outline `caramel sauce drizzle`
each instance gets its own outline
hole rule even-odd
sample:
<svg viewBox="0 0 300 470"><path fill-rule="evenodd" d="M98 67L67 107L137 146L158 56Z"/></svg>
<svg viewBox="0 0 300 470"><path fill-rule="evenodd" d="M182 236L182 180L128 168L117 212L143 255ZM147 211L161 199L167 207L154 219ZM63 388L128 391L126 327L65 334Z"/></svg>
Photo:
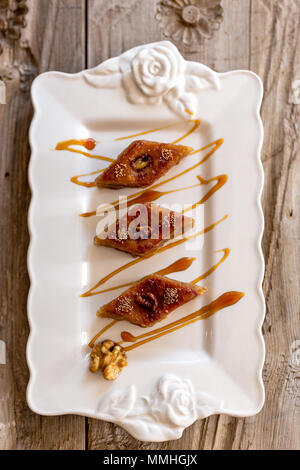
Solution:
<svg viewBox="0 0 300 470"><path fill-rule="evenodd" d="M173 273L183 271L189 268L195 259L196 258L183 257L173 263L165 268L155 272L154 274L158 274L164 276ZM134 284L136 282L130 282L118 285L117 285L113 287L102 290L97 292L99 294L105 293L116 290L121 288L128 287Z"/></svg>
<svg viewBox="0 0 300 470"><path fill-rule="evenodd" d="M226 183L228 179L228 175L224 174L213 177L207 180L198 175L197 178L199 179L201 186L202 184L206 185L213 181L217 181L217 182L206 194L201 200L198 204L202 204L204 203L217 191Z"/></svg>
<svg viewBox="0 0 300 470"><path fill-rule="evenodd" d="M88 182L82 181L81 182L79 178L95 175L100 173L105 170L98 170L96 171L71 177L70 181L74 183L75 184L89 188L93 187L97 186L96 185L95 181ZM87 217L86 215L82 214L83 215L79 214L83 217Z"/></svg>
<svg viewBox="0 0 300 470"><path fill-rule="evenodd" d="M154 185L147 190L140 191L128 197L128 200L134 199L129 205L140 203L153 202L164 195L193 188L198 185L191 186L170 191L159 192L153 190L191 171L206 161L223 143L223 139L219 139L201 148L190 153L190 155L203 151L212 146L215 146L201 161L180 173L174 176ZM92 154L76 149L71 148L72 145L80 145L84 147L88 150L93 150L96 145L96 141L92 138L79 140L73 139L57 143L56 150L66 150L72 152L81 154L90 158L95 158L112 162L114 159L107 157ZM217 180L217 184L198 202L183 211L186 212L191 210L200 204L202 204L227 182L227 175L221 175L206 181L199 175L200 184L207 184L212 181ZM102 169L92 172L71 177L71 182L87 188L96 187L95 181L88 182L79 180L83 177L95 175L100 173L105 170ZM179 142L194 132L200 126L200 119L193 119L188 121L194 123L193 127L188 131L184 135L172 142L174 144ZM171 125L115 139L116 140L123 140L154 132L174 126L172 123ZM96 211L92 211L80 214L81 217L90 217L96 215ZM114 201L112 205L117 208L119 207L118 201Z"/></svg>
<svg viewBox="0 0 300 470"><path fill-rule="evenodd" d="M130 205L135 204L154 201L165 195L193 188L200 185L216 181L215 185L208 191L202 199L181 212L186 212L205 202L219 189L227 182L227 175L222 175L206 180L198 175L200 183L183 188L167 191L155 191L155 189L193 170L205 162L223 143L223 139L219 139L189 154L191 155L213 147L200 162L174 176L154 185L147 190L142 190L128 197L131 201ZM122 342L127 341L134 342L139 339L146 338L141 341L125 348L125 352L131 350L148 342L170 333L201 319L207 318L221 309L236 303L245 294L236 292L228 292L215 301L195 312L165 326L135 337L128 332L122 332ZM88 150L93 150L97 144L94 139L72 140L57 143L56 150L64 150L83 155L89 158L99 159L104 161L113 162L113 158L98 155L94 155L71 147L75 145L82 146ZM138 258L124 265L103 278L93 287L81 296L86 297L133 285L131 283L122 284L108 289L94 292L97 288L122 271L142 261L144 258ZM148 254L145 258L149 258L187 241L211 230L229 216L227 214L223 219L193 235L180 239L160 248L156 252ZM181 271L189 268L194 259L185 257L178 260L167 267L158 271L157 274L166 275L177 271ZM70 179L72 183L89 188L95 187L95 182L80 181L80 178L91 176L101 173L103 169L92 172L75 176ZM228 257L230 249L217 250L224 253L220 261L213 266L205 273L191 282L195 284L209 275ZM192 119L188 122L194 123L193 127L182 136L171 143L176 144L192 134L200 125L200 119ZM115 139L116 141L125 140L172 127L173 124L167 126ZM114 320L103 328L90 342L88 346L93 347L94 343L103 333L116 324L120 320ZM96 215L96 211L79 214L85 217ZM118 208L120 204L116 201L111 204ZM192 115L191 111L185 111Z"/></svg>
<svg viewBox="0 0 300 470"><path fill-rule="evenodd" d="M94 337L89 343L89 347L92 348L93 348L95 341L106 331L115 325L120 320L115 320L111 322L98 332Z"/></svg>
<svg viewBox="0 0 300 470"><path fill-rule="evenodd" d="M166 179L159 183L157 183L151 186L148 190L153 190L182 176L190 172L202 164L212 155L217 151L219 147L223 144L224 140L225 139L221 138L208 144L205 146L190 153L189 155L193 155L199 152L201 152L211 147L215 147L209 151L201 160L185 170L184 170L176 175L173 176ZM128 197L128 199L130 199L136 197L140 195L145 191L143 190L140 191Z"/></svg>
<svg viewBox="0 0 300 470"><path fill-rule="evenodd" d="M155 274L163 275L167 275L172 273L177 272L183 271L189 268L195 259L196 258L183 257L164 268L156 272ZM119 320L114 320L107 325L98 332L89 343L89 348L93 348L95 341L106 331L115 325ZM133 282L120 285L98 292L101 293L107 292L121 288L127 287L135 283Z"/></svg>
<svg viewBox="0 0 300 470"><path fill-rule="evenodd" d="M174 262L170 265L169 266L158 271L156 271L156 274L163 276L169 275L169 274L177 272L181 272L187 270L192 264L195 260L197 258L191 257L183 257L178 260Z"/></svg>
<svg viewBox="0 0 300 470"><path fill-rule="evenodd" d="M134 336L130 333L126 331L121 332L122 342L118 344L125 342L133 342L133 344L124 348L124 351L127 352L165 335L173 332L188 325L200 320L206 319L213 315L222 309L233 305L239 301L245 294L241 292L230 291L223 294L211 303L188 315L176 321L170 323L164 326L138 336ZM141 341L135 342L140 339L142 339Z"/></svg>
<svg viewBox="0 0 300 470"><path fill-rule="evenodd" d="M95 290L116 275L132 266L141 262L145 259L151 258L151 257L168 250L174 247L182 244L189 240L193 239L212 230L213 229L227 218L229 214L226 214L223 218L214 223L198 232L189 236L173 241L173 242L159 248L154 252L147 254L142 258L137 258L122 266L113 271L109 274L104 277L95 285L90 289L81 295L81 297L87 297L97 295L101 292Z"/></svg>
<svg viewBox="0 0 300 470"><path fill-rule="evenodd" d="M161 186L174 180L198 167L208 159L223 143L223 139L219 139L191 153L193 154L202 151L213 146L215 147L207 153L202 160L178 174L152 186L148 189L139 191L127 197L129 205L146 202L152 202L164 195L189 189L203 184L207 184L212 181L217 180L216 184L199 202L185 210L185 212L200 204L202 204L227 182L228 176L226 175L220 175L208 180L203 179L201 176L198 176L200 183L191 186L163 192L157 191L153 191ZM81 213L80 217L88 217L96 215L96 211L90 211L92 212ZM116 200L109 204L119 209L119 201Z"/></svg>
<svg viewBox="0 0 300 470"><path fill-rule="evenodd" d="M57 144L55 150L59 151L63 150L83 155L89 158L99 159L104 161L113 162L114 159L105 156L93 155L87 152L77 149L72 148L73 145L81 146L89 150L93 150L95 147L97 142L91 138L86 139L80 139L82 140L72 139L60 142ZM88 188L95 187L96 185L94 181L86 182L80 181L80 178L95 175L100 173L104 170L98 170L93 172L79 175L71 177L71 182L78 185Z"/></svg>
<svg viewBox="0 0 300 470"><path fill-rule="evenodd" d="M229 255L230 254L230 250L229 248L225 248L220 250L215 251L215 253L218 253L223 252L223 255L219 262L212 266L210 269L200 276L191 281L191 284L196 284L207 277L219 267L226 259Z"/></svg>
<svg viewBox="0 0 300 470"><path fill-rule="evenodd" d="M81 146L89 150L93 150L95 147L97 142L91 138L86 139L72 139L60 142L56 146L55 150L62 150L69 151L75 153L80 154L89 158L99 159L112 163L115 159L109 157L97 155L93 155L84 151L72 148L73 145ZM89 173L74 176L70 179L72 183L88 188L94 187L96 186L95 182L88 182L80 181L80 178L95 175L105 170L102 169L97 171ZM148 134L167 129L178 125L178 123L172 124L158 128L114 139L116 141L126 140L132 138L137 137ZM200 119L192 119L186 122L194 123L193 127L188 131L184 135L172 142L173 144L177 143L181 141L191 134L199 127L200 123Z"/></svg>
<svg viewBox="0 0 300 470"><path fill-rule="evenodd" d="M93 159L98 159L110 162L110 163L114 161L114 159L106 156L94 155L87 152L76 149L73 149L71 146L77 145L85 148L88 150L92 150L94 149L96 145L96 141L94 139L88 138L90 139L83 139L79 140L73 139L65 141L59 142L56 146L55 150L61 151L62 150L68 151L74 153L80 154Z"/></svg>
<svg viewBox="0 0 300 470"><path fill-rule="evenodd" d="M183 214L195 208L199 205L203 204L217 191L227 182L228 176L224 174L206 180L200 176L197 176L200 182L201 186L202 184L206 185L213 181L217 181L217 182L205 195L200 201L193 204L180 212Z"/></svg>
<svg viewBox="0 0 300 470"><path fill-rule="evenodd" d="M176 144L184 139L193 133L198 128L200 124L200 120L198 119L194 119L196 120L191 120L188 122L194 122L194 125L192 129L191 129L185 134L181 137L173 141L172 144Z"/></svg>
<svg viewBox="0 0 300 470"><path fill-rule="evenodd" d="M148 190L144 191L141 195L136 197L132 199L127 202L127 207L137 204L143 204L147 202L151 202L155 201L161 197L170 194L190 189L197 187L201 185L201 182L193 185L182 188L166 191L162 191ZM124 204L119 204L117 200L112 203L108 204L107 208L108 212L111 208L112 205L115 210L122 208L126 205ZM80 216L85 218L97 215L97 211L90 211L92 212L87 212L79 214ZM105 206L102 210L106 210Z"/></svg>
<svg viewBox="0 0 300 470"><path fill-rule="evenodd" d="M184 271L184 270L188 269L195 260L195 258L183 257L173 263L167 267L155 272L155 274L166 275L176 272ZM223 252L224 253L222 257L219 262L214 265L207 271L203 274L192 281L191 280L191 284L195 284L200 281L207 277L221 265L226 259L230 253L230 248L225 248L220 250L215 251L215 253L219 253ZM99 294L130 286L135 283L133 282L130 283L124 284L100 291L98 291ZM112 322L112 323L106 326L104 330L101 330L91 342L90 344L95 342L95 338L96 340L101 334L116 323Z"/></svg>
<svg viewBox="0 0 300 470"><path fill-rule="evenodd" d="M222 138L212 142L201 148L190 153L189 155L193 155L194 154L202 151L214 146L214 148L209 151L203 158L203 159L198 162L185 170L172 177L170 177L165 180L161 182L151 186L148 190L153 190L182 176L188 173L196 168L205 162L210 156L214 154L223 143L224 139L222 139ZM128 199L141 195L144 191L142 190L128 197Z"/></svg>
<svg viewBox="0 0 300 470"><path fill-rule="evenodd" d="M163 130L173 127L182 123L176 123L174 124L169 124L169 125L158 128L152 129L153 130L144 131L134 134L129 135L122 137L116 138L115 141L120 141L138 137ZM178 139L172 142L173 144L177 143L181 141L192 133L199 127L200 123L200 119L192 119L187 121L187 122L194 123L194 125L191 130L190 130L181 137Z"/></svg>

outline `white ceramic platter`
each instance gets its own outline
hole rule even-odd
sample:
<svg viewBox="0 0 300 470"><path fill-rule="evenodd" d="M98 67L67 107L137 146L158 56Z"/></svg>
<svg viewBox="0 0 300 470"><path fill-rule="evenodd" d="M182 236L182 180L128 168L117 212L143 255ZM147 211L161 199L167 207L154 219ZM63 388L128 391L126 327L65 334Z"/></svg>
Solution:
<svg viewBox="0 0 300 470"><path fill-rule="evenodd" d="M179 438L185 428L198 419L217 413L244 416L256 414L264 404L264 391L261 374L264 358L264 344L261 331L264 314L264 301L262 293L263 259L260 246L263 227L260 199L263 183L263 174L260 159L263 131L259 110L262 97L261 80L248 70L219 74L198 63L186 62L170 42L160 42L135 48L116 58L110 59L94 69L73 75L51 72L40 75L33 84L32 91L35 113L30 132L32 152L29 174L32 196L29 217L31 240L28 258L31 286L28 303L28 313L31 331L26 352L31 375L27 396L30 408L41 415L78 414L117 423L139 440L160 441ZM89 339L110 320L98 319L95 314L100 305L112 299L121 290L82 299L79 295L94 285L99 279L132 259L128 254L92 245L98 217L80 218L79 213L94 210L99 203L113 201L121 194L133 194L136 190L116 191L82 187L70 182L70 177L104 168L108 163L67 151L55 151L56 144L64 140L93 138L98 142L95 149L86 153L114 157L135 138L117 139L148 130L162 128L141 138L169 143L182 136L195 125L193 119L200 119L200 126L181 142L198 149L220 138L225 141L202 165L161 187L162 191L193 185L198 174L207 179L223 174L228 174L228 181L201 206L206 227L228 216L201 239L203 246L183 244L131 267L109 281L105 287L136 280L166 266L184 255L197 258L189 269L172 275L176 279L190 281L221 260L223 248L230 248L229 256L203 283L209 292L172 313L172 320L194 311L228 291L241 291L246 294L239 302L204 321L200 321L127 353L129 364L114 383L105 381L100 373L93 374L88 371ZM213 186L213 182L193 189L163 196L157 203L195 203ZM201 160L209 150L204 150L185 159L167 174L173 176ZM140 329L122 321L109 330L109 337L118 342L122 330L140 333Z"/></svg>

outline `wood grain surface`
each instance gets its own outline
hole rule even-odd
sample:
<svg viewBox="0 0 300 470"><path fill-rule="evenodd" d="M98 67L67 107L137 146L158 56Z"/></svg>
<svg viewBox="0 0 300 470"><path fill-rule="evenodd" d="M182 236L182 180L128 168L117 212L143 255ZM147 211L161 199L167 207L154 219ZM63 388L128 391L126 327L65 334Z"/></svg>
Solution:
<svg viewBox="0 0 300 470"><path fill-rule="evenodd" d="M223 20L212 38L198 41L196 53L182 44L179 48L186 59L199 61L220 72L235 69L249 69L259 74L264 83L265 92L261 112L265 130L262 158L265 172L265 186L262 199L265 218L263 245L266 267L264 282L267 310L263 331L266 344L266 360L263 374L266 390L266 405L257 416L241 419L224 416L214 416L196 423L185 431L180 440L163 443L143 443L134 439L118 426L77 416L41 417L32 413L26 403L26 389L28 378L25 353L29 328L26 313L26 304L29 285L26 264L28 242L27 211L31 196L26 175L30 154L28 131L32 115L30 84L35 75L48 70L74 72L93 66L134 46L163 39L164 35L155 16L157 4L155 0L0 0L0 78L6 85L6 104L0 104L0 215L0 283L1 287L0 340L6 344L6 364L0 364L0 449L300 449L300 401L299 394L300 372L300 267L300 193L298 179L300 175L300 0L223 0Z"/></svg>

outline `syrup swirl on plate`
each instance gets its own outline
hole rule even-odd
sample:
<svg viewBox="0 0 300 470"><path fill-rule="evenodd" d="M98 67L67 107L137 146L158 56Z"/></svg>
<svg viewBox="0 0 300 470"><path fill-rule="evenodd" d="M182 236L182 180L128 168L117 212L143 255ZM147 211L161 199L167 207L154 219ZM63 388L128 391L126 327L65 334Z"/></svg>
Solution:
<svg viewBox="0 0 300 470"><path fill-rule="evenodd" d="M128 332L125 331L120 334L124 342L133 342L133 344L124 348L125 353L132 350L148 342L152 341L197 321L208 318L222 309L230 306L238 302L245 294L241 292L228 291L209 304L190 314L185 316L178 320L170 323L164 326L138 336L134 336ZM135 342L140 339L142 341Z"/></svg>
<svg viewBox="0 0 300 470"><path fill-rule="evenodd" d="M106 282L113 277L132 266L139 263L160 253L162 253L174 247L182 244L189 240L193 239L214 229L215 227L226 219L227 219L228 215L225 215L224 217L216 222L194 234L182 238L174 241L166 245L159 248L154 252L147 254L142 258L136 258L128 263L118 268L107 275L98 281L97 284L81 295L81 297L88 297L97 295L101 292L95 290Z"/></svg>
<svg viewBox="0 0 300 470"><path fill-rule="evenodd" d="M183 214L204 203L226 184L228 177L225 173L206 180L198 175L198 183L188 186L166 191L156 191L162 186L194 170L208 160L218 149L223 143L223 139L218 139L203 147L191 152L190 156L210 149L201 160L177 174L151 186L146 190L138 191L128 197L128 205L155 201L163 196L216 182L201 199L182 211ZM230 291L225 293L212 302L196 311L164 326L135 337L129 331L123 331L121 335L122 340L119 344L126 342L132 342L133 344L123 349L127 352L197 321L210 317L220 310L236 303L245 295L241 292ZM225 214L223 218L194 234L172 242L141 258L137 258L116 269L101 279L91 288L80 296L87 297L101 294L132 285L132 282L116 285L106 289L96 290L101 286L121 272L151 257L175 247L212 230L229 216ZM109 162L114 162L112 158L100 155L96 155L72 147L80 146L89 151L95 150L97 142L93 139L78 140L72 139L57 144L56 150L63 150L80 154L84 156ZM191 266L195 258L183 257L157 272L158 274L165 275L185 270ZM229 247L216 251L216 253L223 253L222 258L207 271L190 282L195 284L204 279L217 269L227 258L230 252ZM81 178L97 175L103 171L103 169L71 177L71 183L88 188L95 187L95 182L82 181ZM115 139L115 141L127 140L170 128L175 124L171 124L166 126L121 137ZM192 127L187 132L171 143L177 144L197 130L200 124L200 119L191 119ZM88 345L92 348L96 340L105 332L120 320L114 320L101 329ZM89 217L97 215L96 210L80 214L81 217ZM119 201L113 201L108 207L120 208Z"/></svg>

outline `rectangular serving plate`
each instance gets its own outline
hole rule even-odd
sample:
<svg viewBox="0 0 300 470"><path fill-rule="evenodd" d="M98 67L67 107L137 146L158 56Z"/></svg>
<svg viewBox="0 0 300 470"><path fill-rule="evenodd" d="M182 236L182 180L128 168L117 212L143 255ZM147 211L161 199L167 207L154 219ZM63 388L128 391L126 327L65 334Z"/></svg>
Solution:
<svg viewBox="0 0 300 470"><path fill-rule="evenodd" d="M140 137L152 140L171 142L188 132L194 124L178 117L163 104L135 106L129 103L121 89L95 89L86 82L83 72L73 75L51 72L41 75L35 80L32 90L35 113L30 132L32 152L29 174L32 196L29 217L31 241L28 257L31 286L28 303L28 314L31 330L27 352L31 376L27 394L29 406L38 414L51 415L72 413L116 422L141 440L162 440L179 437L189 420L181 424L170 422L167 426L156 416L152 427L141 429L142 418L135 410L132 395L127 393L128 387L134 387L134 397L158 398L157 384L167 373L192 384L193 390L200 391L213 398L218 405L207 414L219 412L236 416L248 416L257 413L263 405L264 391L261 375L264 358L264 345L260 328L264 317L264 302L261 289L263 261L260 245L263 227L260 199L263 177L259 156L262 143L262 124L259 116L262 88L259 78L250 72L238 71L218 75L221 85L220 90L208 90L199 94L199 114L189 119L200 118L200 126L181 143L199 149L220 138L225 139L220 148L198 168L159 188L166 191L195 184L197 174L208 179L221 174L228 174L228 182L201 206L204 226L209 226L229 215L225 220L195 242L179 246L139 263L111 279L103 288L136 280L166 266L183 256L196 257L188 271L172 274L173 279L190 281L206 271L220 260L222 248L230 248L230 254L224 263L200 284L208 287L208 293L172 313L172 321L210 302L226 291L242 291L246 294L239 303L211 317L134 350L128 354L129 365L115 382L106 382L101 376L88 372L89 340L110 320L98 319L95 314L99 307L119 294L122 290L87 298L79 297L101 278L132 259L128 254L92 244L98 221L97 217L83 218L78 214L96 209L99 203L115 201L120 194L129 195L137 191L127 189L118 191L78 186L70 182L70 177L104 168L108 163L69 152L54 150L60 140L93 138L99 143L91 153L114 157L135 138L117 139L158 128L169 127ZM159 204L193 203L201 199L211 186L204 185L193 189L167 195L158 200ZM186 158L166 175L172 177L189 167L207 154L208 149ZM118 341L122 330L140 334L140 327L123 322L115 325L109 332L109 338ZM103 400L121 392L125 411L114 413L111 404L103 410ZM146 422L154 418L144 412ZM170 321L170 317L163 321L162 326Z"/></svg>

